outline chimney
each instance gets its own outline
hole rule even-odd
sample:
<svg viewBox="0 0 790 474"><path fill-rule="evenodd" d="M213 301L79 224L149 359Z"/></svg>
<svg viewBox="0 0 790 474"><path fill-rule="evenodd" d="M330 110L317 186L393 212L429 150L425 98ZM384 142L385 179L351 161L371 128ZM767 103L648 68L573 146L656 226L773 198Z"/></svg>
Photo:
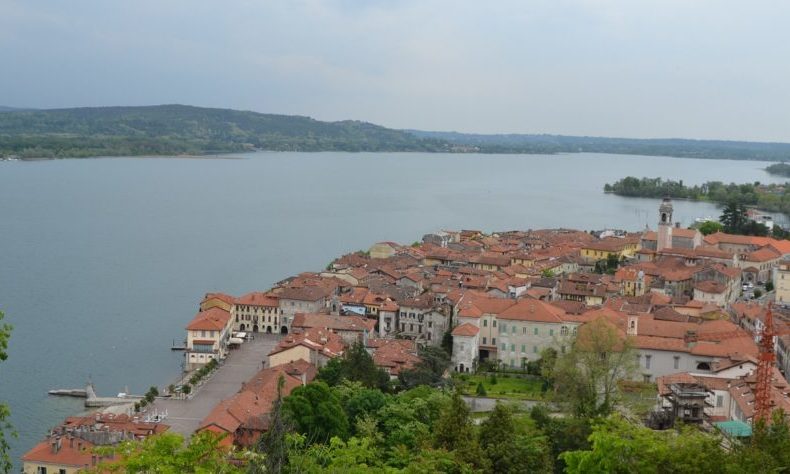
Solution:
<svg viewBox="0 0 790 474"><path fill-rule="evenodd" d="M306 373L304 372L300 375L302 386L305 386L307 384L306 379Z"/></svg>
<svg viewBox="0 0 790 474"><path fill-rule="evenodd" d="M684 341L689 347L693 347L696 343L698 339L696 330L687 330L685 335L684 337Z"/></svg>
<svg viewBox="0 0 790 474"><path fill-rule="evenodd" d="M675 222L675 227L679 229L681 226L680 222Z"/></svg>
<svg viewBox="0 0 790 474"><path fill-rule="evenodd" d="M59 452L62 446L62 441L60 436L59 435L56 439L56 452Z"/></svg>
<svg viewBox="0 0 790 474"><path fill-rule="evenodd" d="M57 453L57 444L56 440L53 439L51 442L51 453L53 454Z"/></svg>
<svg viewBox="0 0 790 474"><path fill-rule="evenodd" d="M69 434L68 440L69 438L69 447L72 448L74 447L74 437L70 435Z"/></svg>

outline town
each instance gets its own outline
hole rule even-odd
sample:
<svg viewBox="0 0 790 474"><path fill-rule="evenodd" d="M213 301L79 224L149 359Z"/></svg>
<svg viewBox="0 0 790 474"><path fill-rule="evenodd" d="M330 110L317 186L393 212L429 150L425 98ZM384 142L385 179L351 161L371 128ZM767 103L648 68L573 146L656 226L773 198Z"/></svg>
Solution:
<svg viewBox="0 0 790 474"><path fill-rule="evenodd" d="M586 328L603 325L633 352L633 365L618 382L648 392L648 408L637 417L649 428L660 429L684 423L740 440L750 437L755 424L780 408L790 414L790 387L784 377L790 369L790 241L717 232L705 236L674 221L672 200L666 198L657 205L655 228L637 232L554 229L487 233L471 230L435 232L408 246L386 241L336 259L322 271L300 274L278 282L273 288L237 296L210 291L199 302L196 315L187 323L183 350L185 372L179 384L153 388L143 397L117 397L95 413L67 418L23 457L24 473L72 473L113 460L113 454L101 455L91 448L144 439L170 430L188 437L205 431L220 434L220 445L252 449L273 424L276 401L313 381L319 371L360 346L387 375L389 386L398 388L432 350L445 349L449 361L441 376L459 385L481 374L479 384L464 392L465 403L485 413L508 394L491 392L490 374L527 374L551 352L557 357L570 352Z"/></svg>

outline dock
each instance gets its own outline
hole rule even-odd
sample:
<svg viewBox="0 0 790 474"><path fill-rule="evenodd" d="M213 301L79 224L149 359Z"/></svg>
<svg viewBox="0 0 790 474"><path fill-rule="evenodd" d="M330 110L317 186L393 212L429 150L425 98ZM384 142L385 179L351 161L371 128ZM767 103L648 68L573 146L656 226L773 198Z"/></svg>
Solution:
<svg viewBox="0 0 790 474"><path fill-rule="evenodd" d="M49 395L58 396L65 396L81 398L87 398L87 391L84 389L56 389L50 390L48 392Z"/></svg>
<svg viewBox="0 0 790 474"><path fill-rule="evenodd" d="M143 396L135 395L120 394L116 397L100 397L96 395L95 389L92 383L88 382L85 389L56 389L48 391L48 394L54 396L67 396L85 399L84 406L89 408L100 407L107 407L117 405L133 403L144 398Z"/></svg>

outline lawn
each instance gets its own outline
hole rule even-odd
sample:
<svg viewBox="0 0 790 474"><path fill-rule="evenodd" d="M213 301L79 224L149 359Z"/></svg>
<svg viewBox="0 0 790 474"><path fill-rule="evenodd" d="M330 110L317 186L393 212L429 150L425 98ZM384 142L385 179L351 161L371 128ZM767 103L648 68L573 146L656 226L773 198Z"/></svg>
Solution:
<svg viewBox="0 0 790 474"><path fill-rule="evenodd" d="M541 390L543 383L541 380L519 378L509 374L500 374L496 375L495 379L490 376L482 375L460 374L454 376L454 380L464 395L476 396L478 383L482 382L487 397L507 399L526 400L543 400L543 395Z"/></svg>

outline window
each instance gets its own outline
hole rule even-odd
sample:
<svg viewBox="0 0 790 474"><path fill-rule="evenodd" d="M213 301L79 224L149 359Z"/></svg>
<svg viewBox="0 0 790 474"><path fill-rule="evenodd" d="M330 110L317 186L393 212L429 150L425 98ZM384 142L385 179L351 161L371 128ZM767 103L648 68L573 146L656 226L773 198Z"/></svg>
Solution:
<svg viewBox="0 0 790 474"><path fill-rule="evenodd" d="M432 328L432 321L429 321L428 324L427 328L428 326L428 328Z"/></svg>
<svg viewBox="0 0 790 474"><path fill-rule="evenodd" d="M567 336L568 334L568 327L566 326L562 326L560 332L562 336Z"/></svg>
<svg viewBox="0 0 790 474"><path fill-rule="evenodd" d="M517 327L513 326L511 328L511 333L514 334L516 333L516 328Z"/></svg>
<svg viewBox="0 0 790 474"><path fill-rule="evenodd" d="M204 353L209 353L213 352L213 344L193 344L193 349L192 347L193 352Z"/></svg>
<svg viewBox="0 0 790 474"><path fill-rule="evenodd" d="M549 329L549 336L553 336L554 335L554 331L553 329Z"/></svg>
<svg viewBox="0 0 790 474"><path fill-rule="evenodd" d="M643 374L643 381L646 383L650 383L651 379L651 375L649 374Z"/></svg>
<svg viewBox="0 0 790 474"><path fill-rule="evenodd" d="M414 330L414 325L412 324L409 325L410 329L409 328L410 332L413 332Z"/></svg>
<svg viewBox="0 0 790 474"><path fill-rule="evenodd" d="M511 352L515 352L515 344L511 344L510 347Z"/></svg>
<svg viewBox="0 0 790 474"><path fill-rule="evenodd" d="M482 344L485 345L486 345L487 341L486 337L483 337L482 340Z"/></svg>
<svg viewBox="0 0 790 474"><path fill-rule="evenodd" d="M679 369L679 363L680 357L678 356L674 356L673 359L673 368L675 369Z"/></svg>
<svg viewBox="0 0 790 474"><path fill-rule="evenodd" d="M534 329L534 335L539 335L539 329L540 328L536 327Z"/></svg>
<svg viewBox="0 0 790 474"><path fill-rule="evenodd" d="M527 333L527 329L528 328L524 327L522 329L522 334L526 335L525 334Z"/></svg>
<svg viewBox="0 0 790 474"><path fill-rule="evenodd" d="M511 368L515 366L515 362L514 359L510 359L510 366Z"/></svg>
<svg viewBox="0 0 790 474"><path fill-rule="evenodd" d="M716 400L716 407L723 407L723 395L717 395Z"/></svg>
<svg viewBox="0 0 790 474"><path fill-rule="evenodd" d="M483 321L483 327L487 327L488 325L488 321L489 320L485 319Z"/></svg>
<svg viewBox="0 0 790 474"><path fill-rule="evenodd" d="M501 324L500 327L500 333L505 333L507 332L507 328L506 324Z"/></svg>
<svg viewBox="0 0 790 474"><path fill-rule="evenodd" d="M205 338L206 336L206 332L207 331L203 330L201 332L201 337Z"/></svg>
<svg viewBox="0 0 790 474"><path fill-rule="evenodd" d="M645 367L646 369L650 369L651 367L651 362L652 356L650 355L645 355Z"/></svg>
<svg viewBox="0 0 790 474"><path fill-rule="evenodd" d="M526 347L523 343L521 346L521 353L525 353L526 351Z"/></svg>
<svg viewBox="0 0 790 474"><path fill-rule="evenodd" d="M538 353L538 346L533 346L533 353Z"/></svg>
<svg viewBox="0 0 790 474"><path fill-rule="evenodd" d="M501 344L501 348L503 352L506 351L506 345L507 344L503 343Z"/></svg>
<svg viewBox="0 0 790 474"><path fill-rule="evenodd" d="M494 338L496 337L492 338L492 340L491 344L494 346L496 346L496 338Z"/></svg>
<svg viewBox="0 0 790 474"><path fill-rule="evenodd" d="M498 321L494 320L492 322L492 327L497 327L497 322Z"/></svg>

